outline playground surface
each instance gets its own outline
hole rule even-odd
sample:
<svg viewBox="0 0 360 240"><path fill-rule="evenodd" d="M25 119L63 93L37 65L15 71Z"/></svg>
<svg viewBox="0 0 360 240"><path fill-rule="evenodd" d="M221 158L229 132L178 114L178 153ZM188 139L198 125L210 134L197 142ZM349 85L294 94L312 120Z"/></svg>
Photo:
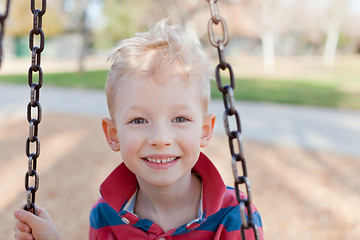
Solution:
<svg viewBox="0 0 360 240"><path fill-rule="evenodd" d="M244 147L253 194L253 200L262 216L266 240L279 239L325 239L329 240L348 239L358 239L360 235L360 213L358 209L360 202L360 163L359 158L327 151L307 148L266 143L245 138ZM40 175L40 187L36 197L36 203L48 209L60 232L63 239L87 239L89 210L99 196L98 187L104 179L121 161L119 154L112 152L107 145L101 130L101 117L89 114L63 113L52 113L46 112L40 125L39 135L41 142L41 154L38 161L38 171ZM3 196L0 200L0 225L1 239L13 239L14 218L12 212L27 199L24 187L24 176L27 169L27 159L25 155L25 141L29 131L23 107L22 114L2 115L0 123L0 150L1 154L0 183ZM209 147L204 152L213 160L228 185L233 186L233 178L230 166L230 155L226 137L218 131L215 135Z"/></svg>

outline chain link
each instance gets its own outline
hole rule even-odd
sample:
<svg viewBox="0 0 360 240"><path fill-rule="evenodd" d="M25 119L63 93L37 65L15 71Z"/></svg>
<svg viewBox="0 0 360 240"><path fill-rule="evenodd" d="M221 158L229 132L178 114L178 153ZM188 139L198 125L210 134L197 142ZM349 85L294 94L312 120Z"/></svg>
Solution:
<svg viewBox="0 0 360 240"><path fill-rule="evenodd" d="M42 17L46 10L46 0L42 0L42 5L41 9L35 9L35 0L31 0L31 11L34 15L33 20L33 28L30 32L29 37L29 47L31 51L31 65L28 71L28 82L30 89L30 101L27 106L27 119L29 123L29 136L26 141L26 155L28 158L28 169L25 175L25 188L27 192L27 202L24 209L30 211L31 209L36 216L37 214L37 209L35 203L35 194L39 187L39 175L36 170L37 166L37 159L40 154L40 140L38 137L38 126L41 121L42 115L42 107L40 103L40 89L43 83L43 71L40 65L41 63L41 54L44 49L45 41L45 36L42 27ZM36 41L35 36L39 36L38 42L40 46L34 46ZM33 77L34 72L38 73L37 83ZM34 185L30 185L31 179L33 179ZM35 152L31 152L32 148Z"/></svg>
<svg viewBox="0 0 360 240"><path fill-rule="evenodd" d="M231 160L235 182L235 187L236 197L239 204L241 222L242 220L241 229L241 239L246 240L245 233L245 229L252 229L254 233L255 239L259 239L258 227L253 220L251 206L252 198L250 182L247 176L247 171L246 164L243 152L243 148L241 132L241 123L239 114L235 106L234 90L235 88L235 80L232 68L230 64L226 62L225 57L224 50L229 40L226 21L220 16L217 4L217 0L206 0L209 2L211 14L211 18L208 23L208 32L210 43L218 49L219 63L215 69L217 86L222 93L225 110L223 117L225 129L229 140L229 144L232 160ZM224 86L220 71L228 70L230 85L226 84ZM214 26L221 24L222 38L216 40ZM247 198L241 199L239 185L245 184ZM236 123L236 129L231 131L229 123L232 117ZM241 167L242 175L239 174L237 163L241 161Z"/></svg>
<svg viewBox="0 0 360 240"><path fill-rule="evenodd" d="M10 4L10 0L8 0L6 1L5 12L2 14L0 14L0 67L1 67L3 51L2 50L2 44L4 32L5 20L7 17L9 12Z"/></svg>

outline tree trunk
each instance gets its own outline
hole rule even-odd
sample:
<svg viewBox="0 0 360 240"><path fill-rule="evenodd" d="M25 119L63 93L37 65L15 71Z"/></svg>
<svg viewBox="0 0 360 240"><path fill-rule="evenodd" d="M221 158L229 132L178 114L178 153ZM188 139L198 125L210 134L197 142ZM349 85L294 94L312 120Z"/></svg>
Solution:
<svg viewBox="0 0 360 240"><path fill-rule="evenodd" d="M325 46L324 50L323 59L323 66L327 67L331 67L333 66L335 61L336 51L338 43L339 35L339 24L338 24L334 23L336 24L331 24L328 26L327 33L327 37Z"/></svg>
<svg viewBox="0 0 360 240"><path fill-rule="evenodd" d="M263 64L265 71L269 71L270 72L274 70L275 62L275 39L274 34L270 31L264 31L261 36L263 51Z"/></svg>
<svg viewBox="0 0 360 240"><path fill-rule="evenodd" d="M78 10L80 15L79 23L78 27L81 38L81 48L79 53L78 62L78 71L81 75L85 70L85 60L87 53L90 40L91 35L87 26L87 14L88 6L90 2L90 0L84 0L83 2L79 4Z"/></svg>

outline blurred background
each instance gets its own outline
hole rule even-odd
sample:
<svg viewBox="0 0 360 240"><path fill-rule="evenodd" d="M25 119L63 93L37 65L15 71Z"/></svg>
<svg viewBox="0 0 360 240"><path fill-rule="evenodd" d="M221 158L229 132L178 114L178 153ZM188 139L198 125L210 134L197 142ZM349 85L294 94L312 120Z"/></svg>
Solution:
<svg viewBox="0 0 360 240"><path fill-rule="evenodd" d="M256 66L258 71L264 69L271 72L278 68L277 63L287 57L296 57L303 60L299 64L309 64L309 59L304 57L314 57L313 64L331 68L335 66L337 55L344 56L357 55L360 51L360 31L357 26L360 10L360 3L355 0L323 0L319 1L297 0L219 0L220 14L227 22L231 40L228 47L229 55L240 58L243 65L247 63L247 58L262 58L261 65ZM74 58L78 59L77 69L82 71L87 57L106 53L114 46L116 42L146 28L164 18L169 18L171 22L181 24L193 35L199 38L205 47L209 46L207 34L207 22L209 18L209 9L207 1L198 0L192 1L140 0L136 1L126 0L61 0L47 3L46 13L43 18L44 25L43 29L46 36L46 50L43 57L59 59ZM7 60L21 58L29 56L28 45L28 37L29 31L32 27L32 19L28 1L12 1L11 5L10 14L5 27L4 51ZM41 8L41 1L35 1L37 5ZM2 0L1 8L5 6L4 0Z"/></svg>
<svg viewBox="0 0 360 240"><path fill-rule="evenodd" d="M359 78L358 65L360 46L360 30L357 26L360 16L360 2L355 0L323 0L319 1L291 0L225 0L219 2L220 14L227 22L230 41L226 48L227 59L234 67L236 75L244 88L235 90L242 93L236 97L241 100L261 101L336 107L351 109L359 109ZM118 0L61 0L47 3L47 10L43 18L46 50L42 54L44 73L61 72L73 72L82 73L90 71L108 69L109 64L106 60L115 44L121 39L129 37L164 18L169 18L171 22L183 25L188 32L199 39L216 66L217 52L209 43L207 32L207 25L210 14L208 2L200 0L190 1L140 0L136 1ZM30 54L29 47L29 33L33 23L28 1L13 1L8 18L5 23L4 50L4 58L1 74L27 74ZM49 84L71 84L80 87L103 88L104 79L86 77L86 81L77 73L78 80L64 83L64 75L55 75L49 80ZM22 82L22 80L13 76L9 78L1 77L1 81ZM213 26L219 37L221 36L221 26ZM99 76L106 76L106 71L98 72ZM42 1L35 1L40 9ZM0 7L5 7L4 0ZM40 40L35 37L35 42Z"/></svg>
<svg viewBox="0 0 360 240"><path fill-rule="evenodd" d="M218 0L219 13L227 22L230 39L225 51L227 61L233 66L236 79L235 95L242 120L249 177L253 187L254 202L262 216L266 239L360 239L360 214L356 207L360 204L360 61L360 0ZM209 3L204 0L48 0L42 28L46 38L41 63L44 73L44 85L41 89L40 103L44 106L44 116L40 125L41 153L39 160L40 187L36 202L49 210L64 239L87 239L89 209L99 196L98 187L111 170L120 163L119 156L108 148L101 131L101 119L107 112L103 89L110 64L107 58L118 41L157 23L161 18L169 18L170 22L183 25L188 33L199 39L215 67L218 61L217 50L209 43L207 27L210 16ZM5 21L0 81L0 186L3 196L0 200L0 239L13 239L13 210L26 200L23 180L27 165L25 142L29 131L26 116L26 107L29 100L28 71L31 64L31 53L29 49L29 33L33 26L33 16L30 9L30 1L11 0L9 15ZM221 96L212 80L213 88L211 110L217 113L218 119L213 142L205 151L215 163L227 184L233 186L233 181L228 146L221 120L222 109ZM0 13L4 12L6 1L0 0ZM41 8L41 1L35 1L37 8ZM218 35L221 29L214 27Z"/></svg>

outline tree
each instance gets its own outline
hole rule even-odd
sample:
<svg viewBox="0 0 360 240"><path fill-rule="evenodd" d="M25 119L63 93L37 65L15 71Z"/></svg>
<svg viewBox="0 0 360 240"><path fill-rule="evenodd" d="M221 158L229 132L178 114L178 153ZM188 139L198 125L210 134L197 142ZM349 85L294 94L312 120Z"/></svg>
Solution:
<svg viewBox="0 0 360 240"><path fill-rule="evenodd" d="M206 28L204 28L210 15L208 4L206 1L198 0L177 0L171 1L165 0L161 0L162 5L166 12L167 16L169 16L171 21L178 24L183 25L186 31L190 34L196 38L198 38L206 33ZM205 18L204 14L208 14Z"/></svg>
<svg viewBox="0 0 360 240"><path fill-rule="evenodd" d="M105 25L102 31L99 32L97 38L99 46L107 48L110 46L112 46L121 39L128 37L148 26L148 25L152 23L154 18L157 19L159 18L159 4L157 1L141 0L103 0L103 6L102 11L104 15L105 19Z"/></svg>
<svg viewBox="0 0 360 240"><path fill-rule="evenodd" d="M78 72L83 74L85 59L86 55L89 50L89 46L93 40L92 36L92 32L88 24L88 5L94 0L77 0L75 1L63 0L62 4L66 16L68 20L67 24L68 26L68 30L76 32L80 35L82 40L80 44L80 51L78 57Z"/></svg>
<svg viewBox="0 0 360 240"><path fill-rule="evenodd" d="M30 31L33 27L33 15L30 8L30 1L12 1L9 16L6 29L6 33L13 37L17 37L24 36L28 35ZM57 35L63 32L64 28L63 29L62 12L61 3L58 1L47 1L46 11L43 17L43 30L46 36L52 36ZM41 6L36 5L36 8L41 8ZM36 1L37 3L41 1Z"/></svg>
<svg viewBox="0 0 360 240"><path fill-rule="evenodd" d="M285 28L287 22L286 17L285 5L283 0L257 0L253 2L250 9L252 16L254 24L254 33L261 39L263 50L263 66L266 71L273 71L275 64L275 47L276 41L280 34L284 32Z"/></svg>
<svg viewBox="0 0 360 240"><path fill-rule="evenodd" d="M346 12L348 8L348 0L331 0L325 9L325 11L326 33L327 37L324 49L323 60L323 65L326 67L330 67L334 65L339 36L340 27L343 20Z"/></svg>
<svg viewBox="0 0 360 240"><path fill-rule="evenodd" d="M7 19L5 31L5 35L9 37L14 43L15 49L7 50L10 51L14 50L14 54L17 56L24 56L30 53L27 39L31 30L33 27L33 21L34 17L30 7L31 5L30 1L14 1L12 0L11 3L9 15ZM49 37L60 34L63 30L63 27L61 15L62 14L59 2L57 1L50 1L47 5L45 14L42 18L42 29L44 32L46 38ZM35 1L35 9L42 9L41 1ZM34 43L40 41L39 35L34 35Z"/></svg>

